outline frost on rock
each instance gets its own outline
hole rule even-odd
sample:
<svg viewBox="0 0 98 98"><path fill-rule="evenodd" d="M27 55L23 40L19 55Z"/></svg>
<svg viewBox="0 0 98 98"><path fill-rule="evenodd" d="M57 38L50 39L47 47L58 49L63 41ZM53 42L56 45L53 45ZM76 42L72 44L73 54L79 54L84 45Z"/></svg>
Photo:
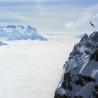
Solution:
<svg viewBox="0 0 98 98"><path fill-rule="evenodd" d="M89 37L86 33L81 39L80 42L75 45L68 59L68 61L66 61L63 68L64 68L64 73L63 78L61 82L59 87L56 89L54 98L98 98L98 31L95 32L93 32Z"/></svg>
<svg viewBox="0 0 98 98"><path fill-rule="evenodd" d="M6 25L8 26L0 26L0 39L11 40L29 40L27 39L32 40L48 40L42 36L38 33L37 29L29 25L27 26L18 25L20 26L10 25Z"/></svg>

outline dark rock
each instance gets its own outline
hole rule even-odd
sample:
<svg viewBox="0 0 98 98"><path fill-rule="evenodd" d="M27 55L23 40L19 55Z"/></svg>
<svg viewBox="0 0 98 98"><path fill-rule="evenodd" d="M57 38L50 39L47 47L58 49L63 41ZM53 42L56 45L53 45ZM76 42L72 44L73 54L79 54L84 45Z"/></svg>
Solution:
<svg viewBox="0 0 98 98"><path fill-rule="evenodd" d="M63 75L63 79L61 83L60 82L60 86L56 89L55 96L54 98L98 98L98 31L95 32L93 32L89 37L86 33L81 39L80 42L75 45L71 53L70 54L68 61L66 61L66 64L65 62L63 69L64 67L65 73Z"/></svg>
<svg viewBox="0 0 98 98"><path fill-rule="evenodd" d="M86 40L87 42L88 37L87 33L86 35L85 33L84 35L81 39L79 43L79 45L82 45Z"/></svg>

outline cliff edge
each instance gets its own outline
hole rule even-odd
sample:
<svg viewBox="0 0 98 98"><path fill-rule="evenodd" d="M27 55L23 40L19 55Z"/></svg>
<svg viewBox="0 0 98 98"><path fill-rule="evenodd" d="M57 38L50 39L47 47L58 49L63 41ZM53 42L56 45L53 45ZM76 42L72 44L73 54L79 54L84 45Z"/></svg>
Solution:
<svg viewBox="0 0 98 98"><path fill-rule="evenodd" d="M64 67L64 71L63 78L59 84L55 92L54 98L98 98L98 31L93 32L89 37L86 33L81 39L80 42L75 45L68 59L69 60L65 62Z"/></svg>

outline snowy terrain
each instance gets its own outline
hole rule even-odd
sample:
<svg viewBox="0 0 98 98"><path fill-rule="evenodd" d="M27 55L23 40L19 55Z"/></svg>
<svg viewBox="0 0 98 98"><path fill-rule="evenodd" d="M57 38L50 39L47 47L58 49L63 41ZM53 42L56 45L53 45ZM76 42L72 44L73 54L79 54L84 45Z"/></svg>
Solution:
<svg viewBox="0 0 98 98"><path fill-rule="evenodd" d="M39 34L38 30L30 25L22 26L24 25L17 25L19 26L13 25L7 25L5 26L0 26L0 39L11 40L29 40L27 39L32 40L47 40L47 39L43 37L43 36Z"/></svg>
<svg viewBox="0 0 98 98"><path fill-rule="evenodd" d="M55 40L49 41L26 41L17 41L11 42L13 41L8 42L7 41L8 45L0 46L0 98L52 98L54 97L54 93L59 81L60 81L62 74L62 67L66 60L75 43L76 43L76 39L72 38L74 37L68 38L66 36L65 40L61 41L53 41Z"/></svg>

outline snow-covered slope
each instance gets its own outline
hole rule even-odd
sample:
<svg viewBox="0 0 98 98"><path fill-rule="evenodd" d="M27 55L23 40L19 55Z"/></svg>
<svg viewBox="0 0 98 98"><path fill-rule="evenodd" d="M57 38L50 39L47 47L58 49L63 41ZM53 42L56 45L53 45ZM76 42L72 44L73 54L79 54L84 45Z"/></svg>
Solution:
<svg viewBox="0 0 98 98"><path fill-rule="evenodd" d="M70 54L68 61L64 64L64 72L63 77L60 82L56 90L54 98L98 98L98 31L97 31L93 33L89 36L86 34L81 38L80 42L75 45L71 53Z"/></svg>
<svg viewBox="0 0 98 98"><path fill-rule="evenodd" d="M28 26L17 25L19 26L12 25L9 25L5 26L0 26L0 39L11 40L29 40L27 39L32 40L48 40L42 36L38 33L37 29L32 27L33 26L28 25Z"/></svg>

